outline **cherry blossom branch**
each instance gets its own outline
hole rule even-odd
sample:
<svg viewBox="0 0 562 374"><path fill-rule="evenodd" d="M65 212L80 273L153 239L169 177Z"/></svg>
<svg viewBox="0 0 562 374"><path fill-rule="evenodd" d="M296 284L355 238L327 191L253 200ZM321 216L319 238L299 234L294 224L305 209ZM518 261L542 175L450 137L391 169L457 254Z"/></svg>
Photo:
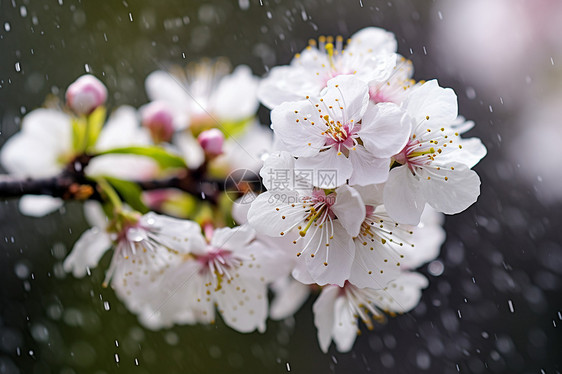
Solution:
<svg viewBox="0 0 562 374"><path fill-rule="evenodd" d="M84 200L89 199L100 200L101 196L97 191L96 182L87 178L77 170L66 170L55 177L41 178L17 178L6 176L0 180L0 199L18 198L24 195L45 195L62 198L68 200ZM212 202L216 202L219 193L226 191L236 191L241 192L256 191L260 189L261 181L252 174L249 178L244 176L240 179L229 178L225 180L217 179L205 179L201 170L197 169L186 170L180 174L169 178L134 182L143 190L147 191L170 188L175 188L190 194L200 199Z"/></svg>

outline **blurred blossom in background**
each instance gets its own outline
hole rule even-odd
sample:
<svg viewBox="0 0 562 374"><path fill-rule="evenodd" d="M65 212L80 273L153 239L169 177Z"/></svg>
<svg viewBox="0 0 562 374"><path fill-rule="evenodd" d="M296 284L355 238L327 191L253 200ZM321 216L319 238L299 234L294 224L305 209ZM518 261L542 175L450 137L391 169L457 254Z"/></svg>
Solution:
<svg viewBox="0 0 562 374"><path fill-rule="evenodd" d="M557 164L562 155L562 149L557 145L562 137L562 71L559 64L562 58L562 3L548 0L530 1L493 1L477 0L468 2L437 1L433 7L440 20L433 25L432 38L441 61L440 68L452 75L457 75L471 84L465 92L470 99L483 96L497 103L491 104L490 111L494 108L507 112L512 127L505 156L514 161L518 175L535 191L538 198L546 204L562 199L562 169Z"/></svg>
<svg viewBox="0 0 562 374"><path fill-rule="evenodd" d="M339 353L332 347L325 355L318 346L312 313L312 297L294 317L279 321L267 321L267 333L239 334L220 322L210 326L183 326L157 331L145 330L110 290L101 287L109 256L87 277L79 279L65 275L62 262L87 225L80 203L71 203L42 219L21 216L15 199L3 202L0 211L0 373L214 373L289 372L382 373L562 373L562 296L562 166L562 37L562 2L551 0L526 1L364 0L255 0L86 2L78 0L41 1L13 0L0 3L0 145L20 129L23 116L52 97L63 98L65 87L85 73L93 74L107 86L109 111L125 103L138 108L150 101L144 90L144 81L151 72L189 64L205 58L227 57L233 66L246 65L260 78L276 65L285 65L315 37L329 35L348 37L363 27L378 26L396 34L399 54L413 61L415 80L438 78L440 86L454 88L459 100L459 113L477 124L467 135L481 137L489 155L475 168L483 183L478 202L460 215L447 216L444 225L447 237L439 258L418 270L430 280L419 304L412 312L363 330L350 353ZM269 125L269 112L261 106L259 122Z"/></svg>

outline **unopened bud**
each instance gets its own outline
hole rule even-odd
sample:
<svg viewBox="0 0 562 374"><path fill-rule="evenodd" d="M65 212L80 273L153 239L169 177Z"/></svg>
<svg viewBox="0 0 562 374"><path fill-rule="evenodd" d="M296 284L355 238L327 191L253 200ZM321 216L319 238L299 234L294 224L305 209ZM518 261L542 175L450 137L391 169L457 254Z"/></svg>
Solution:
<svg viewBox="0 0 562 374"><path fill-rule="evenodd" d="M224 134L220 130L216 129L211 129L202 132L197 138L199 143L207 155L217 156L223 153Z"/></svg>
<svg viewBox="0 0 562 374"><path fill-rule="evenodd" d="M83 75L68 87L66 93L66 100L69 107L76 113L80 115L89 114L97 108L105 103L107 98L107 90L102 82L92 75Z"/></svg>
<svg viewBox="0 0 562 374"><path fill-rule="evenodd" d="M142 121L142 125L146 127L150 132L152 138L155 143L168 142L170 141L174 133L173 118L172 110L165 103L156 101L150 103L143 108L141 112Z"/></svg>

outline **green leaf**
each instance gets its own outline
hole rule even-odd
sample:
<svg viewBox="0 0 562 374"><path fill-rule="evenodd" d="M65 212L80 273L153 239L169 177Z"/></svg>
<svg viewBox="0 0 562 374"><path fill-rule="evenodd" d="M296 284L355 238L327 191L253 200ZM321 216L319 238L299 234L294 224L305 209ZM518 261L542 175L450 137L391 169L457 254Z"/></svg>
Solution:
<svg viewBox="0 0 562 374"><path fill-rule="evenodd" d="M107 177L103 177L118 193L129 206L134 209L144 214L148 212L149 210L143 202L141 198L142 190L136 183L112 177Z"/></svg>
<svg viewBox="0 0 562 374"><path fill-rule="evenodd" d="M187 167L186 163L180 156L170 153L162 148L154 146L132 146L130 147L116 148L98 152L97 155L116 154L129 154L149 157L158 163L161 168L183 168Z"/></svg>
<svg viewBox="0 0 562 374"><path fill-rule="evenodd" d="M101 107L96 108L92 113L88 115L87 120L87 124L86 128L87 130L86 138L87 136L86 143L87 141L86 147L89 148L94 146L98 138L106 118L106 108L103 106L99 106Z"/></svg>
<svg viewBox="0 0 562 374"><path fill-rule="evenodd" d="M72 124L72 142L73 150L79 153L83 152L83 146L84 142L83 141L85 134L85 125L82 119L76 118L72 118L71 122Z"/></svg>

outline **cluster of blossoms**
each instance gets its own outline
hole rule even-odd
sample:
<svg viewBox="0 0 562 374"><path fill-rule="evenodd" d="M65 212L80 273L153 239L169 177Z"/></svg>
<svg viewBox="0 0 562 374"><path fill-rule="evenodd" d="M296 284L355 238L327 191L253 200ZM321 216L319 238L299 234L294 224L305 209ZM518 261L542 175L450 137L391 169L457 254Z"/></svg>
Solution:
<svg viewBox="0 0 562 374"><path fill-rule="evenodd" d="M341 37L315 40L287 66L274 67L261 82L243 65L230 72L225 61L204 61L185 70L153 72L145 82L150 102L138 110L128 107L117 109L104 126L107 89L93 76L83 76L67 89L66 107L36 110L25 117L22 132L13 137L2 150L1 161L10 173L39 178L63 174L81 177L71 198L99 200L85 202L86 215L92 226L79 238L63 267L78 277L86 275L110 248L114 249L105 280L143 325L155 329L179 324L214 323L218 312L227 325L241 332L265 331L267 318L282 319L293 315L312 293L320 293L312 307L320 346L325 353L333 340L339 352L351 350L362 321L368 329L387 315L408 312L417 305L428 280L414 269L437 257L445 236L442 226L443 214L461 213L478 199L481 180L471 168L487 153L479 139L460 137L474 125L458 116L456 96L451 89L440 87L436 81L414 82L412 64L396 53L397 47L393 34L377 28L367 28L353 35L345 45ZM192 186L217 178L233 179L239 199L233 202L227 192L214 189L212 198ZM42 215L63 201L36 195L31 202L21 199L21 211ZM266 191L260 194L248 181L240 180L238 168L258 172ZM255 116L260 101L271 110L271 132L260 125ZM35 146L37 157L24 150ZM268 290L273 291L273 301L268 302ZM175 181L165 188L163 180Z"/></svg>

